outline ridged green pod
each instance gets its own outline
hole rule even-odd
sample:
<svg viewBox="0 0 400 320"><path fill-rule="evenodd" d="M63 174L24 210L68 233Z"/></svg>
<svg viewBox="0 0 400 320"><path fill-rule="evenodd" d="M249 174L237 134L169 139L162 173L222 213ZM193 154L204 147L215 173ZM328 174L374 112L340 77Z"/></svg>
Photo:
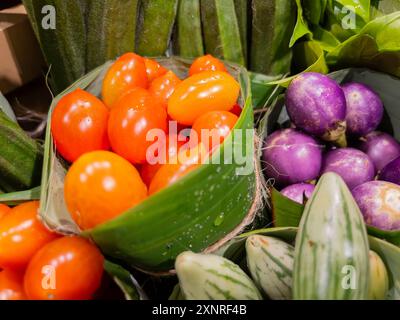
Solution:
<svg viewBox="0 0 400 320"><path fill-rule="evenodd" d="M176 33L175 46L176 54L185 57L192 58L200 56L204 54L201 24L200 4L200 0L192 0L190 1L180 0L178 10L176 26Z"/></svg>
<svg viewBox="0 0 400 320"><path fill-rule="evenodd" d="M258 287L261 288L268 297L273 300L287 300L292 298L292 277L294 254L294 248L290 245L283 241L275 238L259 235L252 235L247 238L246 243L247 264L253 280Z"/></svg>
<svg viewBox="0 0 400 320"><path fill-rule="evenodd" d="M290 69L292 54L289 44L294 28L296 20L296 5L294 0L252 0L252 21L250 59L250 67L252 71L272 75L287 73Z"/></svg>
<svg viewBox="0 0 400 320"><path fill-rule="evenodd" d="M341 300L351 300L366 299L368 295L369 259L369 247L366 229L360 210L346 185L340 176L334 173L326 173L320 179L312 196L308 201L304 210L296 239L293 281L293 298L302 300L306 299Z"/></svg>
<svg viewBox="0 0 400 320"><path fill-rule="evenodd" d="M42 150L36 141L31 138L20 128L18 124L13 121L9 118L0 110L0 189L4 192L10 192L23 190L31 188L40 184L40 176L42 161Z"/></svg>
<svg viewBox="0 0 400 320"><path fill-rule="evenodd" d="M141 0L141 7L136 36L137 41L136 44L136 50L138 54L148 56L163 56L166 52L171 39L172 30L175 22L178 4L178 0Z"/></svg>
<svg viewBox="0 0 400 320"><path fill-rule="evenodd" d="M388 273L386 267L384 263L378 254L371 250L370 250L369 254L370 276L369 293L368 298L374 300L383 300L386 298L389 288L389 280Z"/></svg>
<svg viewBox="0 0 400 320"><path fill-rule="evenodd" d="M245 65L245 60L242 47L241 36L237 17L236 13L234 0L201 0L202 25L206 52L223 59L243 65Z"/></svg>
<svg viewBox="0 0 400 320"><path fill-rule="evenodd" d="M187 300L261 300L261 295L253 282L239 266L229 260L216 255L197 254L192 252L183 252L176 258L175 267L179 280L180 286Z"/></svg>
<svg viewBox="0 0 400 320"><path fill-rule="evenodd" d="M23 0L26 7L34 29L40 43L47 62L51 69L50 73L51 77L50 82L55 93L60 92L86 73L85 65L86 49L86 34L85 19L82 6L80 1L50 0Z"/></svg>
<svg viewBox="0 0 400 320"><path fill-rule="evenodd" d="M87 29L86 60L86 66L87 70L91 70L109 60L113 59L126 52L135 50L135 43L136 25L138 14L139 4L139 0L103 0L101 1L92 1L88 2Z"/></svg>

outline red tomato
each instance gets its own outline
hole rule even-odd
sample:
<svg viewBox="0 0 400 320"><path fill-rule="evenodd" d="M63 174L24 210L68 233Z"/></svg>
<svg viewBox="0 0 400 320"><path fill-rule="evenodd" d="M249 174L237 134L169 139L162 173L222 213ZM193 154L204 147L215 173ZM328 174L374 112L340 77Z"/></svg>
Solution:
<svg viewBox="0 0 400 320"><path fill-rule="evenodd" d="M167 132L167 115L165 109L161 104L158 99L152 96L148 91L139 88L131 91L122 97L111 111L108 126L108 132L111 145L113 150L118 154L134 164L142 164L146 162L146 155L147 149L155 142L146 138L148 132L153 129L157 129Z"/></svg>
<svg viewBox="0 0 400 320"><path fill-rule="evenodd" d="M181 82L175 89L168 102L168 113L171 118L182 124L188 125L192 125L199 116L211 111L229 111L237 101L240 91L240 85L232 76L225 72L215 71L206 71L192 76Z"/></svg>
<svg viewBox="0 0 400 320"><path fill-rule="evenodd" d="M38 217L39 201L32 201L14 207L6 216L1 219L0 228L0 267L16 269L23 269L35 253L42 247L49 242L55 239L57 235L51 232L39 221Z"/></svg>
<svg viewBox="0 0 400 320"><path fill-rule="evenodd" d="M157 61L151 59L145 58L144 59L148 80L149 84L150 83L155 79L163 75L167 72L167 69L166 69L160 65Z"/></svg>
<svg viewBox="0 0 400 320"><path fill-rule="evenodd" d="M209 151L213 150L222 143L225 139L230 133L232 129L235 125L238 119L236 115L226 111L213 111L203 115L197 119L193 125L191 135L191 140L202 142ZM197 137L194 137L195 133Z"/></svg>
<svg viewBox="0 0 400 320"><path fill-rule="evenodd" d="M163 105L167 108L168 102L168 100L174 91L176 87L181 81L172 71L168 71L167 73L162 76L155 79L151 84L149 88L150 93L159 98Z"/></svg>
<svg viewBox="0 0 400 320"><path fill-rule="evenodd" d="M138 55L131 53L127 53L118 58L108 71L104 79L102 89L102 95L104 103L109 107L112 107L119 97L127 91L133 88L138 87L147 88L148 82L146 67L144 59Z"/></svg>
<svg viewBox="0 0 400 320"><path fill-rule="evenodd" d="M151 195L171 185L184 176L193 170L199 167L204 159L207 153L205 148L202 143L192 148L181 151L175 159L171 158L169 163L162 165L155 175L150 185L149 190L149 194Z"/></svg>
<svg viewBox="0 0 400 320"><path fill-rule="evenodd" d="M227 72L227 70L223 63L221 61L209 54L204 56L203 56L196 59L192 64L189 70L189 74L190 76L206 71L220 71Z"/></svg>
<svg viewBox="0 0 400 320"><path fill-rule="evenodd" d="M6 205L2 204L0 204L0 219L6 215L11 209L11 208Z"/></svg>
<svg viewBox="0 0 400 320"><path fill-rule="evenodd" d="M239 117L240 117L242 110L241 106L239 104L235 104L231 110L230 111L230 112Z"/></svg>
<svg viewBox="0 0 400 320"><path fill-rule="evenodd" d="M57 150L64 158L70 162L74 161L84 153L96 150L105 150L109 148L109 144L107 134L107 125L109 113L108 109L99 99L87 92L77 88L76 90L64 96L58 103L52 112L51 121L51 129Z"/></svg>
<svg viewBox="0 0 400 320"><path fill-rule="evenodd" d="M143 180L149 187L153 178L159 169L162 165L168 163L170 158L176 157L180 149L185 145L186 141L179 141L184 139L178 139L178 135L167 135L165 141L160 141L161 153L157 153L155 156L161 161L154 161L158 163L151 164L147 162L141 166L140 173Z"/></svg>
<svg viewBox="0 0 400 320"><path fill-rule="evenodd" d="M10 269L0 270L0 300L26 300L26 298L23 287L23 276L18 272L14 271Z"/></svg>
<svg viewBox="0 0 400 320"><path fill-rule="evenodd" d="M93 295L100 286L103 272L103 267L104 259L97 247L92 244L87 240L77 237L63 237L48 244L36 253L30 262L25 273L24 282L25 291L29 299L36 300L84 300L91 299Z"/></svg>
<svg viewBox="0 0 400 320"><path fill-rule="evenodd" d="M76 223L84 230L92 228L117 216L145 199L147 195L147 189L135 167L126 160L116 154L106 151L98 151L85 154L76 161L70 168L66 176L64 186L64 196L68 210Z"/></svg>

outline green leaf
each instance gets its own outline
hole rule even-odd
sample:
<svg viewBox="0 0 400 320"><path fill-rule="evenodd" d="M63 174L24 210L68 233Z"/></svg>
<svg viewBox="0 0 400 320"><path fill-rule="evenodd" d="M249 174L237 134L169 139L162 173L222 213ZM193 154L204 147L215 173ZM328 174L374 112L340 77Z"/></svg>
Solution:
<svg viewBox="0 0 400 320"><path fill-rule="evenodd" d="M104 267L105 271L109 274L125 295L126 300L146 300L147 298L145 294L142 289L137 282L133 277L131 273L119 265L106 260L104 263Z"/></svg>
<svg viewBox="0 0 400 320"><path fill-rule="evenodd" d="M240 163L226 164L204 164L181 179L171 186L153 195L138 205L116 218L83 233L95 241L106 255L132 266L149 271L166 271L173 266L175 257L184 250L202 251L226 237L230 238L237 234L245 225L251 223L252 217L248 213L254 201L256 189L256 182L253 164L254 146L253 135L246 137L246 129L253 129L253 117L249 78L245 69L226 62L228 69L241 83L241 93L240 102L244 107L235 129L242 129L241 141L232 135L227 138L219 150L213 156L213 162L220 158L226 148L232 146L235 155L251 155L245 159L251 174L241 176L238 170L244 166ZM66 208L63 195L63 184L66 168L56 155L50 131L51 121L51 112L61 96L79 87L96 95L100 95L102 79L110 64L107 64L93 71L81 79L53 101L49 117L49 123L46 135L40 214L49 226L64 232L80 232L72 220ZM187 75L191 61L175 57L157 59L163 66L173 71L181 78Z"/></svg>
<svg viewBox="0 0 400 320"><path fill-rule="evenodd" d="M371 18L371 20L381 16L389 14L398 11L400 11L400 0L371 0L371 9L370 7L371 13L370 12Z"/></svg>
<svg viewBox="0 0 400 320"><path fill-rule="evenodd" d="M356 35L344 42L328 53L326 59L328 64L336 68L341 68L349 66L360 66L370 68L400 77L400 11L380 17L370 22Z"/></svg>
<svg viewBox="0 0 400 320"><path fill-rule="evenodd" d="M273 220L274 226L279 227L297 227L301 219L302 214L304 210L304 205L295 202L288 198L284 196L278 191L273 187L271 193L272 210Z"/></svg>
<svg viewBox="0 0 400 320"><path fill-rule="evenodd" d="M0 203L4 203L10 205L15 205L29 201L35 200L39 200L40 198L41 187L37 187L30 190L15 192L10 193L0 194Z"/></svg>
<svg viewBox="0 0 400 320"><path fill-rule="evenodd" d="M297 8L297 20L294 31L291 38L289 46L292 47L298 40L304 36L308 35L312 38L312 34L310 30L307 23L303 16L303 11L301 3L301 0L296 0Z"/></svg>
<svg viewBox="0 0 400 320"><path fill-rule="evenodd" d="M251 72L250 73L251 87L253 106L254 109L259 109L265 106L266 102L269 100L273 101L273 99L284 89L276 84L271 84L271 82L275 81L282 78L282 76L272 76Z"/></svg>
<svg viewBox="0 0 400 320"><path fill-rule="evenodd" d="M2 94L0 91L0 110L4 112L9 118L15 122L17 122L16 117L14 113L12 108L7 100Z"/></svg>
<svg viewBox="0 0 400 320"><path fill-rule="evenodd" d="M328 0L302 0L301 2L306 19L313 25L318 25L323 19Z"/></svg>

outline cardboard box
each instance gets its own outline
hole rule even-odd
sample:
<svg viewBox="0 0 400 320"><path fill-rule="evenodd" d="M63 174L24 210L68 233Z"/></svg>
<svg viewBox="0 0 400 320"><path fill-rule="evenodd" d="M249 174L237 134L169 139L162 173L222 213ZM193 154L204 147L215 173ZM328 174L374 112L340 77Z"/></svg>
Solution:
<svg viewBox="0 0 400 320"><path fill-rule="evenodd" d="M23 5L19 5L6 9L0 11L0 91L6 93L27 83L40 76L45 65L41 51L31 26L25 9Z"/></svg>

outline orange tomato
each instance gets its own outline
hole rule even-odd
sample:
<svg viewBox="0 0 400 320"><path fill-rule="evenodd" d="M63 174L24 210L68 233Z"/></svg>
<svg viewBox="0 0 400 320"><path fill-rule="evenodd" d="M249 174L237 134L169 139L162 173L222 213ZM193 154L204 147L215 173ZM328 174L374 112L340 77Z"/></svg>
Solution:
<svg viewBox="0 0 400 320"><path fill-rule="evenodd" d="M192 64L189 70L189 74L190 76L206 71L220 71L227 72L227 70L224 64L218 59L209 54L204 56L203 56L196 59Z"/></svg>
<svg viewBox="0 0 400 320"><path fill-rule="evenodd" d="M144 58L144 60L146 68L147 75L149 83L153 81L155 79L163 75L167 72L167 69L166 69L160 65L157 61L148 58Z"/></svg>
<svg viewBox="0 0 400 320"><path fill-rule="evenodd" d="M184 139L178 139L178 135L168 135L164 141L159 141L162 150L162 152L155 155L161 161L154 161L155 163L146 163L141 166L140 171L141 176L146 185L149 186L153 178L159 169L162 165L168 163L170 158L177 156L179 151L185 145L186 141L179 141Z"/></svg>
<svg viewBox="0 0 400 320"><path fill-rule="evenodd" d="M57 149L63 158L71 162L75 161L79 156L87 152L98 150L108 150L109 144L107 134L107 125L109 113L108 109L99 99L87 92L77 88L76 90L64 96L57 104L52 113L51 119L51 129L55 144Z"/></svg>
<svg viewBox="0 0 400 320"><path fill-rule="evenodd" d="M87 240L76 236L74 237L63 237L48 244L36 253L30 262L25 273L24 282L25 291L29 299L36 300L84 300L91 299L93 295L100 286L103 273L103 267L104 259L98 248Z"/></svg>
<svg viewBox="0 0 400 320"><path fill-rule="evenodd" d="M11 209L11 208L6 205L2 204L0 204L0 219L6 215Z"/></svg>
<svg viewBox="0 0 400 320"><path fill-rule="evenodd" d="M151 84L149 88L149 92L151 93L158 98L159 98L162 103L166 108L168 104L168 100L174 91L176 87L181 81L172 71L168 71L167 73L162 76L155 79Z"/></svg>
<svg viewBox="0 0 400 320"><path fill-rule="evenodd" d="M72 217L82 230L86 230L112 219L145 199L147 195L147 189L135 167L126 160L116 154L106 151L98 151L85 154L76 161L70 168L66 176L64 186L64 196L67 207Z"/></svg>
<svg viewBox="0 0 400 320"><path fill-rule="evenodd" d="M148 82L146 67L144 59L138 55L131 53L127 53L118 58L109 69L104 79L102 89L102 95L104 103L111 108L122 94L130 89L137 87L147 88Z"/></svg>
<svg viewBox="0 0 400 320"><path fill-rule="evenodd" d="M193 125L191 135L191 140L198 141L202 142L209 151L213 150L222 143L225 139L230 133L232 129L235 125L239 117L230 112L224 111L213 111L205 114L198 118ZM197 137L193 137L196 133Z"/></svg>
<svg viewBox="0 0 400 320"><path fill-rule="evenodd" d="M171 158L169 163L162 165L155 175L151 182L149 189L149 194L151 195L171 185L184 176L195 169L199 167L206 156L207 152L203 144L199 143L198 145L192 148L181 151L175 159Z"/></svg>
<svg viewBox="0 0 400 320"><path fill-rule="evenodd" d="M0 300L26 300L26 296L24 292L23 285L23 277L20 273L10 269L0 270Z"/></svg>
<svg viewBox="0 0 400 320"><path fill-rule="evenodd" d="M229 111L236 102L239 96L240 88L239 84L232 76L225 72L215 71L206 71L192 76L181 82L175 89L168 102L168 113L171 118L182 124L188 125L192 125L196 119L205 113L212 111Z"/></svg>
<svg viewBox="0 0 400 320"><path fill-rule="evenodd" d="M42 247L49 242L55 239L57 235L51 232L39 221L38 216L39 202L35 201L31 201L14 207L6 216L1 219L0 228L0 267L4 268L23 269L35 253Z"/></svg>
<svg viewBox="0 0 400 320"><path fill-rule="evenodd" d="M153 129L159 129L166 133L167 127L167 114L165 109L161 104L159 100L153 96L146 90L138 88L129 92L122 97L111 111L108 126L108 130L109 138L113 151L134 164L142 164L146 162L146 154L147 150L154 142L146 137L148 132Z"/></svg>

